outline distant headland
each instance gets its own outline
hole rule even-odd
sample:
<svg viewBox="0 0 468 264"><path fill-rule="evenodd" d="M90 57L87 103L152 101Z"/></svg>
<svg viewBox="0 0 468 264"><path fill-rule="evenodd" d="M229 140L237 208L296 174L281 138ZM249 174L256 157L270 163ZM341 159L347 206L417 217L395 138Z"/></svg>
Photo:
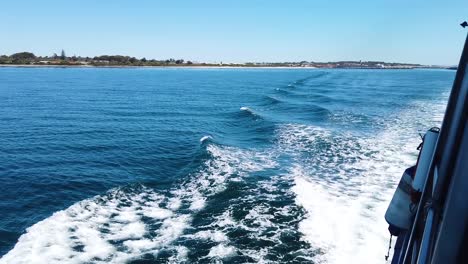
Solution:
<svg viewBox="0 0 468 264"><path fill-rule="evenodd" d="M444 66L424 65L418 64L376 61L347 61L325 62L302 61L298 62L257 62L235 63L214 63L187 61L183 59L172 59L160 60L143 58L139 59L134 57L121 55L104 55L92 57L72 56L68 56L63 49L59 56L55 53L51 56L37 56L30 52L21 52L10 55L0 55L0 66L9 66L66 67L239 67L272 68L333 68L356 69L403 69L426 68L452 69L454 67Z"/></svg>

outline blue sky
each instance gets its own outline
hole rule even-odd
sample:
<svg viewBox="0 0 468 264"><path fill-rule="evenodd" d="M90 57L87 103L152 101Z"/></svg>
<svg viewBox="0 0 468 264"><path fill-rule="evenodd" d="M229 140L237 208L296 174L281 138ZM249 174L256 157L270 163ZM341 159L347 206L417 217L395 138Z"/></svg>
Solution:
<svg viewBox="0 0 468 264"><path fill-rule="evenodd" d="M319 1L307 0L299 1L259 0L217 1L195 0L191 1L125 0L40 0L1 0L0 11L2 16L0 54L9 54L21 51L31 51L39 55L50 55L63 49L70 55L94 56L104 54L119 54L157 59L182 58L187 60L217 62L274 61L298 61L377 60L450 65L457 64L467 32L457 24L468 19L468 0L441 0L437 1L405 0Z"/></svg>

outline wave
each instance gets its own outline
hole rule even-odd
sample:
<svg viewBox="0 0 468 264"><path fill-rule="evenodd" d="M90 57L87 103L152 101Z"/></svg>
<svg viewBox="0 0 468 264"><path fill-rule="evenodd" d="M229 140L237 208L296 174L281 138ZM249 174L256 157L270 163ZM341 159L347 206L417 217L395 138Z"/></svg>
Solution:
<svg viewBox="0 0 468 264"><path fill-rule="evenodd" d="M329 96L319 93L315 92L313 93L307 94L306 97L309 102L310 99L310 101L318 103L330 103L338 100Z"/></svg>
<svg viewBox="0 0 468 264"><path fill-rule="evenodd" d="M240 111L244 111L249 113L254 114L253 110L251 108L244 106L242 107L240 107Z"/></svg>
<svg viewBox="0 0 468 264"><path fill-rule="evenodd" d="M262 105L265 106L270 106L282 103L283 102L279 99L275 97L271 96L264 96L264 99L262 101Z"/></svg>
<svg viewBox="0 0 468 264"><path fill-rule="evenodd" d="M274 92L281 95L285 95L288 96L292 94L293 93L289 90L287 90L280 88L275 88Z"/></svg>
<svg viewBox="0 0 468 264"><path fill-rule="evenodd" d="M257 121L258 120L263 119L262 116L255 111L251 108L246 106L241 106L239 110L241 111L235 114L239 117L244 117L252 118L252 119Z"/></svg>
<svg viewBox="0 0 468 264"><path fill-rule="evenodd" d="M290 102L284 103L279 104L269 110L276 113L275 117L284 117L285 121L294 121L298 122L309 121L323 121L329 118L331 114L330 110L324 107L320 106L316 104L304 103L295 103Z"/></svg>
<svg viewBox="0 0 468 264"><path fill-rule="evenodd" d="M224 124L224 128L222 135L223 142L225 143L248 148L253 145L258 146L265 146L271 142L271 138L274 134L275 122L270 116L264 114L266 109L261 109L261 111L244 106L241 110L229 113L228 117L229 121Z"/></svg>
<svg viewBox="0 0 468 264"><path fill-rule="evenodd" d="M319 79L323 77L328 75L330 73L328 72L319 72L318 74L314 74L314 75L299 79L290 84L286 85L288 86L286 87L293 88L301 86L304 86L308 81L316 79Z"/></svg>
<svg viewBox="0 0 468 264"><path fill-rule="evenodd" d="M204 136L200 139L200 143L203 143L201 144L211 141L213 138L211 136L207 135L208 136Z"/></svg>
<svg viewBox="0 0 468 264"><path fill-rule="evenodd" d="M283 115L303 117L307 117L320 118L324 118L331 115L331 111L322 105L331 102L331 98L327 96L323 96L316 100L310 100L311 95L306 94L292 93L292 92L277 88L275 92L280 94L279 98L271 96L265 96L264 102L263 106L269 106L268 110L274 111L279 114ZM287 100L283 100L286 96ZM319 100L324 98L324 101ZM317 103L310 103L314 101Z"/></svg>
<svg viewBox="0 0 468 264"><path fill-rule="evenodd" d="M328 114L331 112L326 108L319 105L321 104L327 103L327 101L315 100L318 102L315 104L311 104L308 96L304 96L296 98L290 98L287 100L282 100L272 96L265 96L261 104L262 106L267 107L268 110L279 110L285 113L285 114L289 114L290 112L299 111L306 114L309 113L318 113L323 112L324 114Z"/></svg>
<svg viewBox="0 0 468 264"><path fill-rule="evenodd" d="M326 103L331 102L335 100L330 97L325 95L321 92L316 90L317 89L311 90L295 90L279 88L276 88L273 92L281 98L280 101L284 98L291 99L300 102L307 102Z"/></svg>

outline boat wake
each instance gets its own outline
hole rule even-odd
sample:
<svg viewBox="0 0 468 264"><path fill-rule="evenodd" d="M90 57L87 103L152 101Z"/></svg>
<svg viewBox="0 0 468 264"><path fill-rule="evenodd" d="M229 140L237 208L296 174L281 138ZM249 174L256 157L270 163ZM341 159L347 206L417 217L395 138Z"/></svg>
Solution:
<svg viewBox="0 0 468 264"><path fill-rule="evenodd" d="M218 144L222 134L216 134L216 142L209 134L200 139L201 158L197 159L197 167L168 189L162 190L142 185L130 186L114 189L105 194L81 201L29 227L19 239L15 247L0 259L0 263L122 263L136 261L167 263L221 262L246 263L304 262L323 263L381 263L387 249L386 225L383 215L402 171L415 162L419 139L417 135L418 128L427 128L439 123L444 104L415 102L410 106L381 120L357 113L331 110L321 106L315 90L307 96L299 95L307 92L309 81L327 79L326 73L297 80L291 84L295 89L284 88L273 91L276 95L263 99L275 117L283 115L282 122L273 122L266 110L254 106L262 115L245 106L231 113L232 123L226 122L247 142L264 141L270 143L265 148L249 149ZM361 125L358 129L351 129L345 124ZM376 123L380 129L375 129L367 123ZM326 96L327 102L336 99Z"/></svg>

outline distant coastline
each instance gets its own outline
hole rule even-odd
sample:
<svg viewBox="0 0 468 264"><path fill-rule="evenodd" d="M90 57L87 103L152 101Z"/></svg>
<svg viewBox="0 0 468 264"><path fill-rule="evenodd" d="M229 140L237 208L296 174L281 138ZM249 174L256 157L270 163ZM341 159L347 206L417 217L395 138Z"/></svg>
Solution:
<svg viewBox="0 0 468 264"><path fill-rule="evenodd" d="M142 58L140 59L134 57L119 55L104 55L92 57L71 56L67 56L62 49L61 55L54 54L53 56L37 56L30 52L22 52L9 55L4 55L0 56L0 67L96 67L111 68L134 67L149 67L206 68L299 68L312 69L316 68L335 69L410 69L421 68L444 69L453 69L453 66L448 66L426 65L406 63L375 61L348 61L326 62L301 61L299 62L257 62L235 63L211 63L186 61L182 59L175 59L159 60Z"/></svg>
<svg viewBox="0 0 468 264"><path fill-rule="evenodd" d="M370 70L375 69L380 70L403 69L409 70L416 69L440 69L453 70L453 67L439 66L431 66L409 67L392 67L378 68L364 67L360 68L352 67L313 67L291 66L242 66L220 65L203 65L181 66L176 65L174 66L167 66L163 65L159 66L140 66L118 65L106 66L102 65L98 66L92 65L52 65L20 64L0 64L0 68L106 68L110 69L115 68L155 68L194 69L299 69L366 69Z"/></svg>

